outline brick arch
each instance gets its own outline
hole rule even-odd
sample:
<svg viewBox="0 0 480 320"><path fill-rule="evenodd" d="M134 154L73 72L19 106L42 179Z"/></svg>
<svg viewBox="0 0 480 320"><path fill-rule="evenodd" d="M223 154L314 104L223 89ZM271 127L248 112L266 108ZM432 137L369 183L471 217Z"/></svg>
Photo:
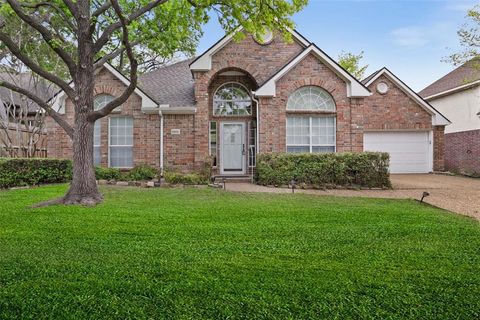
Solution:
<svg viewBox="0 0 480 320"><path fill-rule="evenodd" d="M122 93L123 92L119 92L119 90L112 86L106 85L96 85L94 89L94 96L100 95L101 94L105 94L110 95L116 97L120 96Z"/></svg>
<svg viewBox="0 0 480 320"><path fill-rule="evenodd" d="M306 78L298 80L293 83L290 88L291 93L302 87L309 86L316 86L328 92L332 97L336 101L335 96L337 92L335 84L325 81L323 79L315 77L309 77L311 78Z"/></svg>
<svg viewBox="0 0 480 320"><path fill-rule="evenodd" d="M206 74L206 78L208 79L207 87L209 88L213 85L212 84L217 78L221 73L231 71L237 71L243 73L255 86L256 87L252 88L254 90L258 88L258 83L255 77L249 72L242 68L229 66L225 66L215 70L212 70Z"/></svg>

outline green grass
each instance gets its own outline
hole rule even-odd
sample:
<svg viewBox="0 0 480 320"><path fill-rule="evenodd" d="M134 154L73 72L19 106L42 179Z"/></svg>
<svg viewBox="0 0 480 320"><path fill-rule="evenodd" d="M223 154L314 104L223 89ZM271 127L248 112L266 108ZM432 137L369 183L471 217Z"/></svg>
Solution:
<svg viewBox="0 0 480 320"><path fill-rule="evenodd" d="M455 215L414 201L349 198L317 197L305 195L238 194L212 190L189 189L153 190L126 188L103 188L107 201L95 208L57 206L31 210L28 205L61 195L67 187L59 185L26 190L0 191L0 319L173 319L470 319L479 319L480 312L480 224L475 220Z"/></svg>

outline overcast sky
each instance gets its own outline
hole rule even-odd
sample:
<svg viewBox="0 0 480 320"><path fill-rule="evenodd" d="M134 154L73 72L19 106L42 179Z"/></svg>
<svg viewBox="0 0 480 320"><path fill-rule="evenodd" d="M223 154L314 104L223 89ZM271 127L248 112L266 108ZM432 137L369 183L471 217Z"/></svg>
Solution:
<svg viewBox="0 0 480 320"><path fill-rule="evenodd" d="M453 69L453 65L440 61L458 48L457 30L465 21L466 11L480 1L462 0L310 0L309 6L293 17L297 30L312 42L316 44L335 59L342 50L356 53L365 51L364 63L369 65L367 74L372 73L381 67L386 66L415 90L420 90ZM199 45L198 52L201 53L223 36L223 31L213 18L205 28L205 34Z"/></svg>

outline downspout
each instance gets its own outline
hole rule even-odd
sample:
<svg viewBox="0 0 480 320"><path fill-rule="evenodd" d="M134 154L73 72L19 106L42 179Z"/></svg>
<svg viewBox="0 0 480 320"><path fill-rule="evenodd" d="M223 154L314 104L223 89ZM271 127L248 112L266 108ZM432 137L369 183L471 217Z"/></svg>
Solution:
<svg viewBox="0 0 480 320"><path fill-rule="evenodd" d="M161 176L163 176L164 170L164 117L161 110L159 110L160 120L160 170Z"/></svg>
<svg viewBox="0 0 480 320"><path fill-rule="evenodd" d="M256 154L258 154L260 149L260 143L259 134L260 130L259 111L259 100L255 98L255 91L252 91L252 100L256 102L256 124L257 128L256 133Z"/></svg>
<svg viewBox="0 0 480 320"><path fill-rule="evenodd" d="M256 142L255 140L256 145L256 149L255 152L257 156L259 154L260 146L260 142L259 135L260 131L260 127L259 104L259 100L255 98L255 91L252 91L252 100L255 101L256 105ZM253 166L252 168L252 175L251 173L252 180L252 184L253 182L254 176L253 172L255 169ZM256 167L257 157L256 155L255 158L255 167Z"/></svg>

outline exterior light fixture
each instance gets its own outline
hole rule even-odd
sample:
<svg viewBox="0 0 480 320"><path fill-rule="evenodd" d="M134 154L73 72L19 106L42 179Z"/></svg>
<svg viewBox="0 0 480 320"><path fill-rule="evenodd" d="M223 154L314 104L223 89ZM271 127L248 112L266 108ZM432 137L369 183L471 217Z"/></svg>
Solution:
<svg viewBox="0 0 480 320"><path fill-rule="evenodd" d="M424 198L429 196L430 194L426 191L425 190L422 194L422 196L420 202L421 204L423 202Z"/></svg>

